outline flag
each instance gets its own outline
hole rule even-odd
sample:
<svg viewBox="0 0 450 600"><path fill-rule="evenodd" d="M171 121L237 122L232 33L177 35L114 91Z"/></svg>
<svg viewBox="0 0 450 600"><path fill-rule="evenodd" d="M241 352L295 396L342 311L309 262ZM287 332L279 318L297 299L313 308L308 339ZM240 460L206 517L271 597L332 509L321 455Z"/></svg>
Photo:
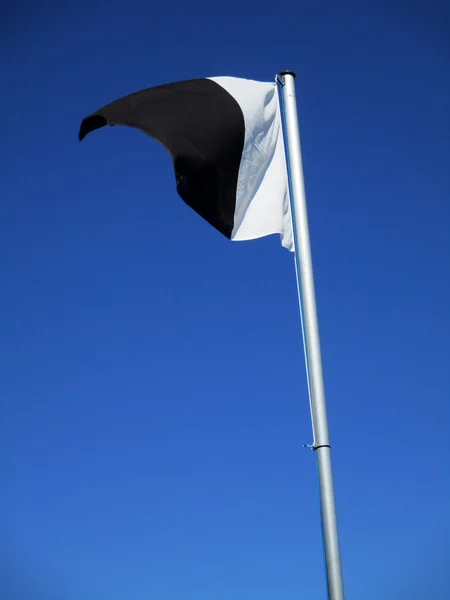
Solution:
<svg viewBox="0 0 450 600"><path fill-rule="evenodd" d="M89 133L106 125L125 125L141 131L158 141L171 154L175 175L177 191L183 201L230 240L248 240L279 233L282 245L293 252L293 234L288 190L287 173L278 91L276 84L231 77L213 77L171 83L142 90L118 99L100 109L83 120L79 131L80 142Z"/></svg>

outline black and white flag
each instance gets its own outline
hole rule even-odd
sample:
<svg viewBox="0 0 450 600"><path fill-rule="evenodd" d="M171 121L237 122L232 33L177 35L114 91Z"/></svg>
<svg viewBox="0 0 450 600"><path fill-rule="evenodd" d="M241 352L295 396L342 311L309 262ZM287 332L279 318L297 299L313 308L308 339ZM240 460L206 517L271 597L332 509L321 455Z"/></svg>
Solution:
<svg viewBox="0 0 450 600"><path fill-rule="evenodd" d="M107 125L124 125L140 130L160 142L171 155L175 171L177 190L182 200L214 227L231 240L247 240L280 233L282 245L293 252L294 248L286 163L278 93L276 84L230 77L214 77L172 83L142 90L119 99L103 107L83 120L79 132L80 141L91 131Z"/></svg>

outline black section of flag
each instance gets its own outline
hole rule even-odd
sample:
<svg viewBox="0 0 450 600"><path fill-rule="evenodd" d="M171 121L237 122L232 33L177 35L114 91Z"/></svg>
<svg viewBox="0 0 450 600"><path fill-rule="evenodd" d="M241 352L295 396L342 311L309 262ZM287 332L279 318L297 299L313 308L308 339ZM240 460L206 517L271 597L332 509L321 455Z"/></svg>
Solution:
<svg viewBox="0 0 450 600"><path fill-rule="evenodd" d="M208 79L196 79L149 88L121 98L105 106L83 120L79 132L80 142L89 132L107 125L125 125L142 131L160 142L171 154L174 166L178 193L182 200L229 239L233 230L237 183L245 136L244 116L238 103L228 92L217 83Z"/></svg>

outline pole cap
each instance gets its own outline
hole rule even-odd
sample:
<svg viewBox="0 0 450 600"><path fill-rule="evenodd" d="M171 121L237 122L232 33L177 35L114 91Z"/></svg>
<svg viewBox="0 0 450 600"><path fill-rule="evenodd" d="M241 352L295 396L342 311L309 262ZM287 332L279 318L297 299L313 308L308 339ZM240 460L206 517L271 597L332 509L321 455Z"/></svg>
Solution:
<svg viewBox="0 0 450 600"><path fill-rule="evenodd" d="M290 70L283 70L285 71L281 71L279 74L280 77L287 75L291 75L294 79L296 77L296 73L294 71Z"/></svg>

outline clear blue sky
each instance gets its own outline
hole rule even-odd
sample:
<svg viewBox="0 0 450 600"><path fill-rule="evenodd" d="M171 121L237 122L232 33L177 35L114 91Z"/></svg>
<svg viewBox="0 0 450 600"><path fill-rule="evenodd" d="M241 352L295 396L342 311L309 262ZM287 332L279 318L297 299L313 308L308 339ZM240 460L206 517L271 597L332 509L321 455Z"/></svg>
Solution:
<svg viewBox="0 0 450 600"><path fill-rule="evenodd" d="M6 600L312 600L326 598L314 453L301 447L312 440L292 257L275 236L252 242L229 243L177 198L170 158L159 145L138 132L119 127L100 131L81 144L76 139L81 118L119 96L153 85L195 77L229 75L269 81L282 69L296 69L296 79L346 593L353 600L424 600L449 598L450 513L449 436L450 79L449 6L445 1L312 2L199 4L84 0L73 2L20 3L4 11L0 27L1 113L1 437L2 471L0 569L0 596Z"/></svg>

